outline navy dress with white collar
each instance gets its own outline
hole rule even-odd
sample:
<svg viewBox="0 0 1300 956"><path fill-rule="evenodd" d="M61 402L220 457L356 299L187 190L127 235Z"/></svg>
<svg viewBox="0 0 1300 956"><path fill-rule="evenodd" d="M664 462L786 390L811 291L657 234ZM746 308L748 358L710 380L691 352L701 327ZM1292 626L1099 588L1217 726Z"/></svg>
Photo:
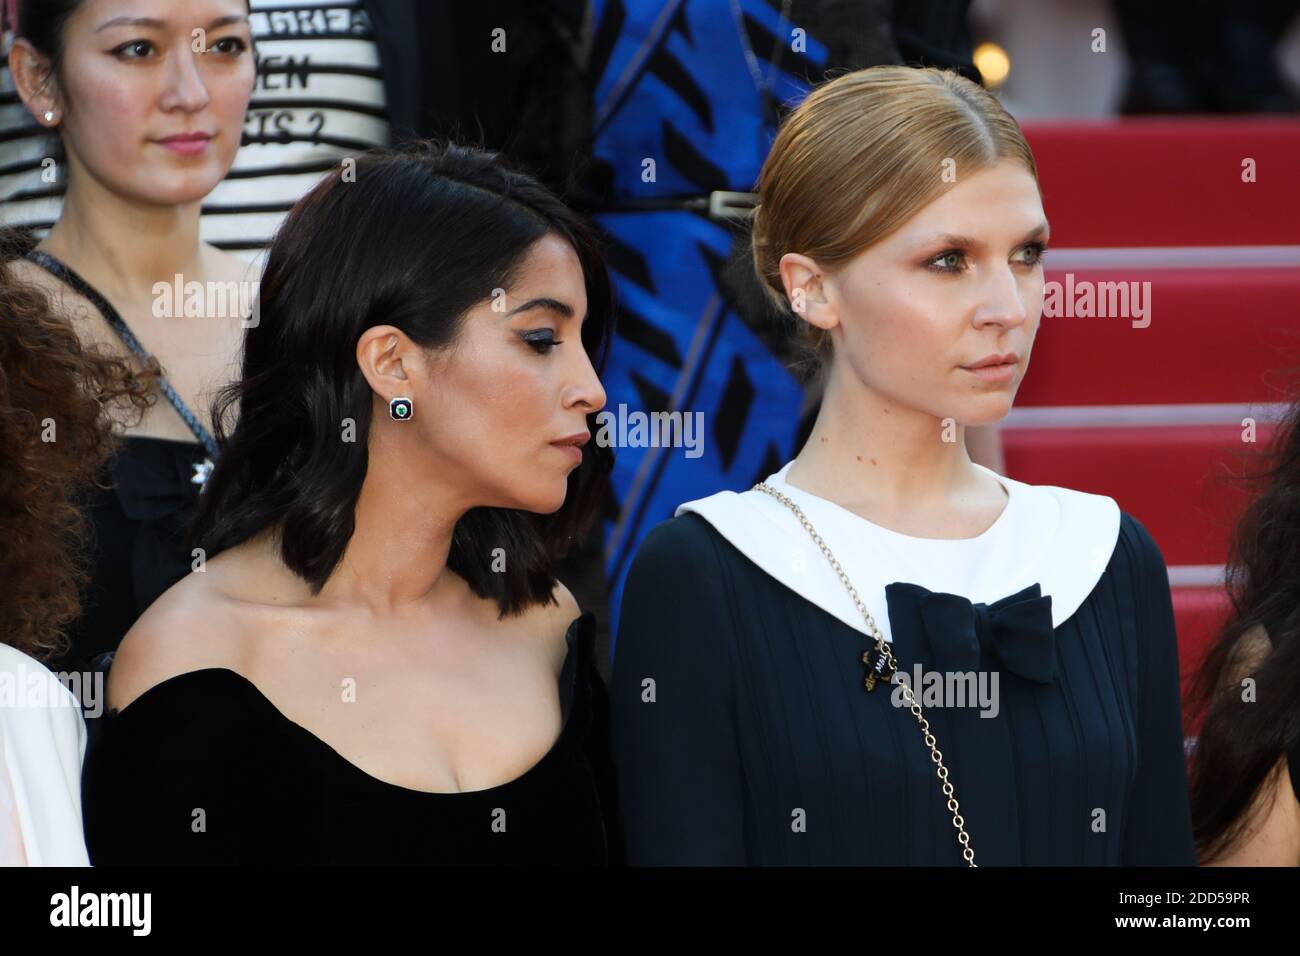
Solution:
<svg viewBox="0 0 1300 956"><path fill-rule="evenodd" d="M985 533L970 539L926 539L896 533L785 482L789 463L766 481L798 504L840 563L914 688L950 774L977 865L1195 865L1180 712L1177 646L1166 568L1159 549L1141 524L1106 497L997 477L1009 495L1004 511ZM862 653L873 644L866 623L819 548L785 504L752 489L688 502L646 537L629 572L622 602L611 686L617 768L630 864L805 865L965 865L923 734L894 683L865 691Z"/></svg>

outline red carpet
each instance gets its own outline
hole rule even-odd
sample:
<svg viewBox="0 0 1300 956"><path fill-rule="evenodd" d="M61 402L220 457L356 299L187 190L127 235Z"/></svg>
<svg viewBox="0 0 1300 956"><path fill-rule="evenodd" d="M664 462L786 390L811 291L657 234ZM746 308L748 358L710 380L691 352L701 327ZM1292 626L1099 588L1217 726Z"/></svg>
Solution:
<svg viewBox="0 0 1300 956"><path fill-rule="evenodd" d="M1184 676L1198 663L1226 614L1226 595L1213 583L1227 557L1229 536L1246 498L1226 477L1241 471L1274 434L1268 420L1285 398L1283 389L1300 379L1300 121L1204 118L1029 124L1024 128L1036 155L1052 236L1046 280L1077 291L1086 287L1120 307L1119 292L1145 292L1146 319L1138 316L1131 300L1124 316L1043 315L1028 375L1004 431L1008 472L1024 482L1061 485L1112 496L1151 531L1169 565ZM1243 417L1257 420L1256 444L1243 441ZM1242 182L1243 160L1254 160L1255 182Z"/></svg>

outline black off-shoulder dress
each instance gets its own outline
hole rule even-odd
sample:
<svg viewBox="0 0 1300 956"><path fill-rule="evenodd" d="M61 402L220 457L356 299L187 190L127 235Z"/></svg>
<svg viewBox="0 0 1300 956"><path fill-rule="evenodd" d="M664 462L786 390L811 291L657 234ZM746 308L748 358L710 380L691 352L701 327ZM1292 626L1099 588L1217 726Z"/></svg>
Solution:
<svg viewBox="0 0 1300 956"><path fill-rule="evenodd" d="M589 612L572 621L566 637L569 647L559 683L564 728L550 751L519 778L485 790L445 793L410 789L374 778L278 710L249 680L226 668L205 668L165 680L106 718L103 733L87 754L83 771L83 814L91 864L311 864L602 865L623 863L623 846L610 746L607 692L594 662L595 616Z"/></svg>

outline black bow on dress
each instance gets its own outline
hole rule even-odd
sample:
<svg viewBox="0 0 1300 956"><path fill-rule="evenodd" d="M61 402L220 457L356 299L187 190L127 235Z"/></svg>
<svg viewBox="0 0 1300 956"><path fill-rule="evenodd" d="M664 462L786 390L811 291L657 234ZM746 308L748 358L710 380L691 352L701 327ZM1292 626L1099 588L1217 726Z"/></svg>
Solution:
<svg viewBox="0 0 1300 956"><path fill-rule="evenodd" d="M953 672L978 671L982 652L1012 672L1041 683L1051 683L1057 671L1050 595L1042 596L1039 583L991 604L974 603L958 595L930 591L916 584L897 582L885 587L892 631L901 667L904 654L914 660L932 659L935 669ZM923 653L927 643L931 654Z"/></svg>

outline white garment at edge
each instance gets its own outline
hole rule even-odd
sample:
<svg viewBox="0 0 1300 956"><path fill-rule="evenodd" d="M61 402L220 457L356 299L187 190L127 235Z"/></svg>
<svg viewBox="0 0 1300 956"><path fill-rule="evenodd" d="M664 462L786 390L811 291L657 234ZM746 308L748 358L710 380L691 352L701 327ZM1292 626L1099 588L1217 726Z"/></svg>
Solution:
<svg viewBox="0 0 1300 956"><path fill-rule="evenodd" d="M88 856L84 841L80 792L81 769L87 742L85 723L77 697L43 664L15 648L0 643L0 866L87 866Z"/></svg>

